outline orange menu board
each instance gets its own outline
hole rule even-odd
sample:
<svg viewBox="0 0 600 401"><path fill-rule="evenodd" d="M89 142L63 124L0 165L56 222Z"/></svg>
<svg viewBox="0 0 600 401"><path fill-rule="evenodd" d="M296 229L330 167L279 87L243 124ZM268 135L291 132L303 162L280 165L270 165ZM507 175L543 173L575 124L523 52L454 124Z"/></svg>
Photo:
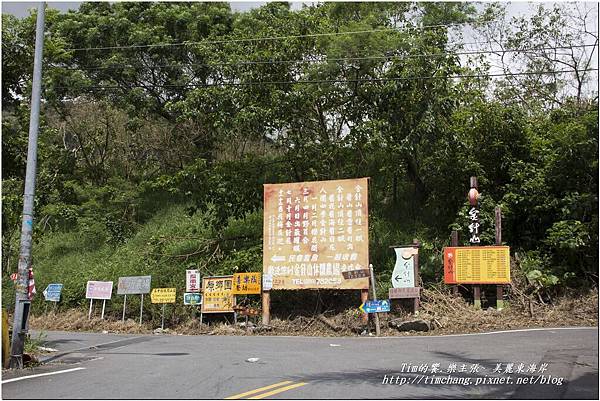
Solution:
<svg viewBox="0 0 600 401"><path fill-rule="evenodd" d="M472 246L468 247L448 247L444 248L444 282L447 284L508 284L511 282L510 277L510 248L507 246Z"/></svg>
<svg viewBox="0 0 600 401"><path fill-rule="evenodd" d="M273 281L272 289L368 289L369 284L368 277L353 279L344 279L342 272L368 268L368 178L277 184L264 184L263 266L263 273L272 275Z"/></svg>

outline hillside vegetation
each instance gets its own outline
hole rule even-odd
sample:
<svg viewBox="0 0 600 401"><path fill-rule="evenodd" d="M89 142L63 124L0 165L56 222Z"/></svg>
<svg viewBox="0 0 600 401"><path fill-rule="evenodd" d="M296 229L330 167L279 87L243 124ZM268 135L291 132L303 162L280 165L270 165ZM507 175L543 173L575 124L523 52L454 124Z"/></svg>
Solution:
<svg viewBox="0 0 600 401"><path fill-rule="evenodd" d="M494 244L494 206L502 206L503 241L517 257L514 267L529 280L522 290L546 302L571 290L598 287L598 118L597 71L589 71L594 49L578 45L597 42L598 37L582 28L575 8L539 8L531 18L506 22L502 9L492 3L481 11L467 3L327 3L292 11L287 3L270 3L245 13L232 12L227 3L83 3L78 10L64 14L48 9L44 55L44 98L38 153L33 258L37 290L33 311L44 310L41 292L49 282L65 284L60 308L85 307L86 280L116 280L123 275L152 275L152 286L185 288L185 268L197 268L205 275L262 270L262 190L265 183L369 177L369 256L378 276L380 296L386 296L395 257L389 246L421 240L420 264L425 287L442 282L442 248L449 245L450 230L457 229L466 245L469 176L478 176L483 244ZM2 302L9 307L14 303L14 288L8 277L17 267L29 114L29 100L35 14L21 20L3 14L2 38ZM500 38L510 60L504 75L494 78L482 54L468 54L455 24L470 25L482 41ZM120 314L121 302L108 303L109 313ZM175 315L185 317L189 312L180 304ZM572 50L551 54L544 50L552 47ZM131 297L130 310L136 310L137 297ZM160 313L147 302L150 315ZM523 76L505 73L520 68Z"/></svg>

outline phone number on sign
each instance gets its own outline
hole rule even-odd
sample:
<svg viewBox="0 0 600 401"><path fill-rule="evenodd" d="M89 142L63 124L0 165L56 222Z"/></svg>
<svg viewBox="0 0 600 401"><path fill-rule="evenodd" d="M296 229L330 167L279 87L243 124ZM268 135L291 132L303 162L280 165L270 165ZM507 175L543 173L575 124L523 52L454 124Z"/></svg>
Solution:
<svg viewBox="0 0 600 401"><path fill-rule="evenodd" d="M341 284L341 279L339 278L319 278L315 279L292 279L291 281L293 285L337 285Z"/></svg>

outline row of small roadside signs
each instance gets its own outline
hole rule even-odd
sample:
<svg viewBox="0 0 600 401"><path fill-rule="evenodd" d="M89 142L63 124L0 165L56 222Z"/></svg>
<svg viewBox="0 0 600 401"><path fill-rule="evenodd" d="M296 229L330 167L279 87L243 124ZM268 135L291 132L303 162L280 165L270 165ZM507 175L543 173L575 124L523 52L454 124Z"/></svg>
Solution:
<svg viewBox="0 0 600 401"><path fill-rule="evenodd" d="M239 312L235 307L235 295L261 294L262 288L270 289L272 281L270 276L252 272L248 273L238 273L228 276L219 276L201 277L199 270L186 270L186 289L183 295L184 305L201 305L201 313L232 313ZM120 277L117 286L117 295L124 295L123 314L124 320L126 305L127 295L141 295L143 304L143 295L150 293L152 304L167 304L176 302L176 288L151 288L151 276L132 276L130 277ZM90 300L90 316L91 318L93 300L108 300L112 299L113 281L88 281L86 288L86 298ZM50 284L44 292L46 300L59 302L62 284ZM140 304L140 323L142 318L142 309ZM102 316L104 315L104 305Z"/></svg>

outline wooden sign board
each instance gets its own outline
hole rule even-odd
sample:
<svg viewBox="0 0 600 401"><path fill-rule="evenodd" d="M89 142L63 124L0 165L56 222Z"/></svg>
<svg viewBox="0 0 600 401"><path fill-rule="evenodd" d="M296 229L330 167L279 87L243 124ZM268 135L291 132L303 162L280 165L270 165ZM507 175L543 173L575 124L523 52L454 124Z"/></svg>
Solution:
<svg viewBox="0 0 600 401"><path fill-rule="evenodd" d="M251 272L245 273L235 273L233 276L233 289L232 287L233 294L261 294L261 273Z"/></svg>
<svg viewBox="0 0 600 401"><path fill-rule="evenodd" d="M418 298L420 298L420 293L421 287L414 287L408 288L389 288L389 298L392 299Z"/></svg>
<svg viewBox="0 0 600 401"><path fill-rule="evenodd" d="M369 266L368 247L368 178L354 179L276 184L268 184L264 185L263 273L273 275L273 289L369 289L369 277L345 280L342 272L365 269Z"/></svg>
<svg viewBox="0 0 600 401"><path fill-rule="evenodd" d="M510 284L510 248L507 246L472 246L468 247L448 247L444 248L444 282L447 284Z"/></svg>
<svg viewBox="0 0 600 401"><path fill-rule="evenodd" d="M342 272L342 274L345 280L357 279L360 278L369 277L370 273L369 269L363 269L359 270L355 270Z"/></svg>
<svg viewBox="0 0 600 401"><path fill-rule="evenodd" d="M260 311L258 309L254 308L247 307L241 306L234 306L233 308L235 312L243 316L255 316L259 315Z"/></svg>
<svg viewBox="0 0 600 401"><path fill-rule="evenodd" d="M234 313L235 297L232 291L233 283L233 276L216 276L214 277L204 277L202 286L203 290L203 299L201 311L203 313Z"/></svg>

